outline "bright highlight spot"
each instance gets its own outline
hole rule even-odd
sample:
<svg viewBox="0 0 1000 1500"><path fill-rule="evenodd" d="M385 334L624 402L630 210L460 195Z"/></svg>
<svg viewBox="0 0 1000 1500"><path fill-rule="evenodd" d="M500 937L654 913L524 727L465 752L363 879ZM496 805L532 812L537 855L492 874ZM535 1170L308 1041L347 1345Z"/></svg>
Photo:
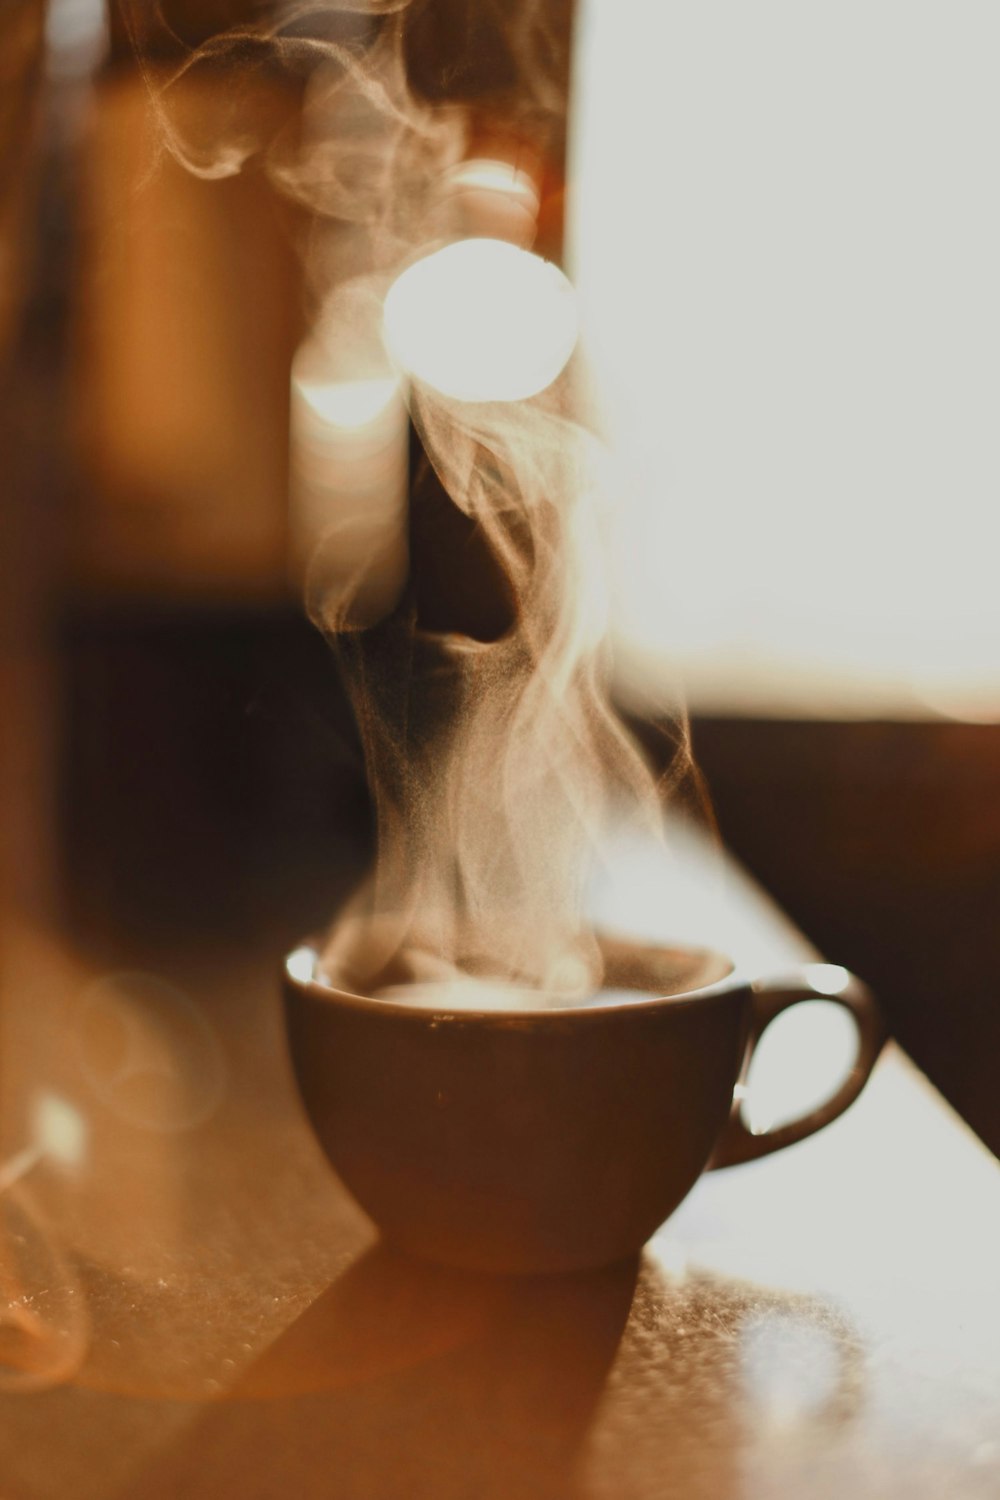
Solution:
<svg viewBox="0 0 1000 1500"><path fill-rule="evenodd" d="M452 243L416 262L401 273L387 294L384 310L384 334L389 351L401 368L447 397L470 402L513 401L529 398L547 388L566 366L578 338L578 316L575 291L558 267L505 241L477 237Z"/></svg>
<svg viewBox="0 0 1000 1500"><path fill-rule="evenodd" d="M449 184L454 188L488 191L519 199L533 213L537 212L539 199L537 188L529 175L512 163L497 158L467 158L449 173Z"/></svg>
<svg viewBox="0 0 1000 1500"><path fill-rule="evenodd" d="M314 950L306 946L299 946L286 958L286 969L289 976L295 983L307 983L314 979L315 959Z"/></svg>
<svg viewBox="0 0 1000 1500"><path fill-rule="evenodd" d="M818 963L806 966L807 982L818 994L832 996L840 995L848 986L850 979L848 971L840 965Z"/></svg>
<svg viewBox="0 0 1000 1500"><path fill-rule="evenodd" d="M293 365L291 391L290 551L297 574L304 581L309 612L328 629L365 628L390 612L403 589L408 569L406 522L409 426L400 378L390 367L379 334L373 334L378 354L351 341L351 322L345 318L345 337L311 338L300 347ZM345 373L360 367L364 374Z"/></svg>
<svg viewBox="0 0 1000 1500"><path fill-rule="evenodd" d="M80 1111L60 1096L47 1092L38 1094L33 1107L33 1136L35 1143L42 1153L66 1166L77 1165L82 1159L86 1150L87 1125Z"/></svg>
<svg viewBox="0 0 1000 1500"><path fill-rule="evenodd" d="M82 1159L86 1148L87 1124L77 1109L59 1096L44 1092L36 1097L32 1110L32 1142L0 1163L0 1194L5 1193L45 1159L53 1160L65 1167L77 1165Z"/></svg>
<svg viewBox="0 0 1000 1500"><path fill-rule="evenodd" d="M502 240L527 248L536 236L540 194L531 176L514 162L492 157L476 157L460 162L445 175L444 198L454 229L446 238L464 239L475 236Z"/></svg>
<svg viewBox="0 0 1000 1500"><path fill-rule="evenodd" d="M296 390L312 410L324 422L335 429L352 432L363 430L387 410L396 397L399 390L398 378L391 377L378 379L362 379L315 382L296 380Z"/></svg>

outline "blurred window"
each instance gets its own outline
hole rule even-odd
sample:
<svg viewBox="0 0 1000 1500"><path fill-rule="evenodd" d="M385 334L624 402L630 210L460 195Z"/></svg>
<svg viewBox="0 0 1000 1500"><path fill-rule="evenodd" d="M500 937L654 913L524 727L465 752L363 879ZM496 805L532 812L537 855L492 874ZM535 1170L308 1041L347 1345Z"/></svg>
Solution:
<svg viewBox="0 0 1000 1500"><path fill-rule="evenodd" d="M603 407L626 476L618 508L622 633L635 661L678 667L692 706L711 711L1000 719L1000 208L995 187L1000 118L1000 10L992 0L850 0L833 7L786 0L698 5L620 0L581 0L574 99L572 257Z"/></svg>

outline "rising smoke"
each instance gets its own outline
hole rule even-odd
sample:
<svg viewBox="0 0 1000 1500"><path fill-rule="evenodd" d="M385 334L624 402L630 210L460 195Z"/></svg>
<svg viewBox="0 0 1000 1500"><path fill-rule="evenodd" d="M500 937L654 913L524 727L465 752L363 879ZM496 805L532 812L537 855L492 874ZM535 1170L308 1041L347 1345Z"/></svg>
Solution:
<svg viewBox="0 0 1000 1500"><path fill-rule="evenodd" d="M580 413L578 370L574 361L546 390L525 400L460 400L413 378L407 402L419 446L409 504L409 578L387 617L352 629L350 590L310 596L308 608L339 654L358 722L377 816L378 853L374 874L329 942L327 965L359 985L466 978L576 995L600 985L600 955L582 913L591 864L609 820L626 813L658 832L662 791L610 704L603 534L607 457ZM560 177L565 155L571 12L563 0L361 3L353 4L294 6L185 48L161 10L131 4L128 24L152 91L164 148L198 175L218 178L254 164L307 213L306 260L320 335L330 343L377 340L383 299L396 274L456 235L445 185L457 164L482 151L483 140L515 143L515 154ZM689 765L683 733L671 777L678 779ZM173 69L154 68L149 58L173 51Z"/></svg>

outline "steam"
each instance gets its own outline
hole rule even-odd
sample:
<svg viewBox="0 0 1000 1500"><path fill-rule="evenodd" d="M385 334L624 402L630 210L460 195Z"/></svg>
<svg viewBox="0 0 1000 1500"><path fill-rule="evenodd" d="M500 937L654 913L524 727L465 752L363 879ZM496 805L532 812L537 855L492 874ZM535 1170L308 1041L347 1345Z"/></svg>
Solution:
<svg viewBox="0 0 1000 1500"><path fill-rule="evenodd" d="M596 513L595 442L566 412L568 391L553 391L528 403L492 403L462 408L422 389L413 393L413 417L431 466L413 497L413 530L433 508L435 487L456 498L497 562L513 603L504 622L466 617L458 630L423 625L419 597L370 633L340 638L358 712L378 815L379 858L370 910L381 918L382 960L405 948L413 980L443 978L450 969L539 989L584 993L599 981L599 957L582 917L589 858L616 803L624 798L656 824L657 802L647 768L608 704L601 540ZM430 604L457 592L444 576ZM479 585L497 587L480 564ZM452 568L464 566L460 550L449 558Z"/></svg>
<svg viewBox="0 0 1000 1500"><path fill-rule="evenodd" d="M566 332L564 277L526 252L548 172L558 172L565 143L569 44L567 11L561 3L380 4L285 7L277 25L241 27L185 53L171 72L146 69L167 150L200 176L223 177L256 162L306 215L306 257L317 308L316 338L342 379L346 361L359 381L401 380L421 450L411 489L407 538L394 508L384 508L386 538L333 516L327 540L350 565L313 568L307 606L339 655L358 721L377 818L377 860L371 880L336 927L325 957L327 968L366 986L454 982L456 996L480 979L498 988L585 995L601 982L599 951L583 917L585 888L604 828L624 810L653 832L660 828L660 803L653 775L610 704L604 521L608 498L608 456L580 416L580 380ZM538 321L522 304L538 276L539 266L563 341L542 378L499 379L498 352L531 362ZM463 235L497 235L511 242L476 255L501 267L462 308L449 277L433 276L434 256L460 250ZM390 339L399 369L389 368L381 335L383 311L410 277L429 300L417 343ZM134 5L127 14L138 51L177 49L160 13ZM460 352L458 377L441 378L434 332ZM470 312L486 314L478 344L464 325ZM391 587L371 580L392 556ZM503 337L520 314L523 336ZM462 373L463 334L472 365Z"/></svg>

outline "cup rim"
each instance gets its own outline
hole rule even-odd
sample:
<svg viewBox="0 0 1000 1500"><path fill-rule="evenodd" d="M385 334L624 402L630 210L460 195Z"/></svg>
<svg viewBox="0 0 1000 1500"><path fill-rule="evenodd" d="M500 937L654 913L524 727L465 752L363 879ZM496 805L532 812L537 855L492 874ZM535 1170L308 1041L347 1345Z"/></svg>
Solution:
<svg viewBox="0 0 1000 1500"><path fill-rule="evenodd" d="M557 1025L563 1021L592 1022L665 1009L685 1008L717 1000L753 983L735 959L719 950L695 944L669 944L599 929L595 931L599 939L658 954L704 955L727 964L726 972L708 983L662 995L637 991L635 1001L548 1007L539 1005L500 1010L473 1006L415 1005L383 997L368 995L338 985L319 973L320 937L308 936L286 955L281 969L286 986L319 1001L346 1004L349 1008L371 1014L458 1025L468 1023L515 1029L520 1026Z"/></svg>

